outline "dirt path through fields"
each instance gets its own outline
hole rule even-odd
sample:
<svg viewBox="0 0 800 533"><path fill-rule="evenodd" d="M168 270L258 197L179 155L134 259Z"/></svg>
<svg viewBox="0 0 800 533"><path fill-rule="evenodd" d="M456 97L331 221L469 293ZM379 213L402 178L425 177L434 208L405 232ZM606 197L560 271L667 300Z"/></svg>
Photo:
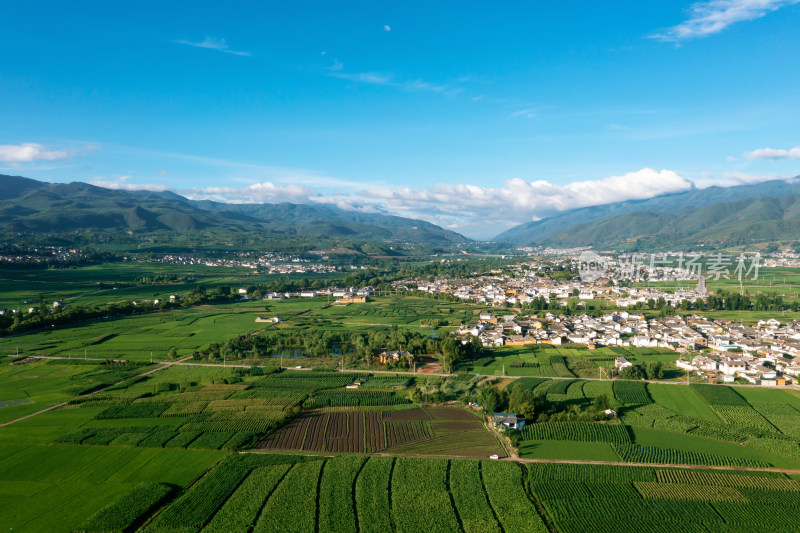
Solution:
<svg viewBox="0 0 800 533"><path fill-rule="evenodd" d="M800 475L800 469L790 469L767 467L762 468L679 464L649 463L632 463L605 461L581 460L522 458L515 456L499 459L502 461L532 464L538 463L547 464L599 465L672 469L701 470L780 473L791 475ZM312 453L296 450L253 449L238 451L241 454L303 455L325 457L333 457L336 455L326 452L318 452ZM435 456L423 454L394 454L378 452L362 454L367 456L384 457L403 457L430 458ZM454 455L448 458L457 459L465 458ZM473 455L468 459L476 459Z"/></svg>
<svg viewBox="0 0 800 533"><path fill-rule="evenodd" d="M696 469L726 471L759 472L771 472L795 475L800 475L800 469L787 469L771 467L746 467L724 466L700 465L671 464L655 463L633 463L606 461L586 460L551 459L522 458L517 457L515 458L507 458L502 460L525 463L562 464L593 465L627 466L632 467L665 468L684 469L692 470Z"/></svg>

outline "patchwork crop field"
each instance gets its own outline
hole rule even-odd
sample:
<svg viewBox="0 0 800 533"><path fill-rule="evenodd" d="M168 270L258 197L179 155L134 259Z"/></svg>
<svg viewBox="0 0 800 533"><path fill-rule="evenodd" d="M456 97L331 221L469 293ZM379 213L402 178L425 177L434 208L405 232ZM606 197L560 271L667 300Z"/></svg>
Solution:
<svg viewBox="0 0 800 533"><path fill-rule="evenodd" d="M323 299L270 302L268 312L259 301L183 309L29 333L0 341L4 353L73 356L68 360L31 359L12 366L13 357L0 358L0 424L63 403L58 408L0 428L0 524L18 531L277 531L340 532L387 531L531 532L625 531L634 527L657 531L750 531L759 518L770 531L793 531L800 502L800 428L800 396L793 391L596 379L617 355L638 363L673 360L674 352L622 348L589 350L571 345L497 348L466 370L480 375L451 377L332 371L339 361L325 361L324 370L280 370L274 357L236 366L150 363L149 356L175 347L180 357L214 342L270 328L311 330L418 331L433 337L473 318L474 306L424 298L381 297L362 305L332 307ZM502 380L497 391L510 396L515 387L531 392L553 409L546 418L532 417L515 438L519 459L474 406L482 387L503 372L523 378ZM448 389L457 402L420 404L420 395ZM583 416L599 400L617 413L600 421ZM254 323L254 315L281 314L283 324ZM444 320L439 327L426 326L434 316ZM561 461L599 462L608 464L565 464ZM104 292L79 298L111 297Z"/></svg>

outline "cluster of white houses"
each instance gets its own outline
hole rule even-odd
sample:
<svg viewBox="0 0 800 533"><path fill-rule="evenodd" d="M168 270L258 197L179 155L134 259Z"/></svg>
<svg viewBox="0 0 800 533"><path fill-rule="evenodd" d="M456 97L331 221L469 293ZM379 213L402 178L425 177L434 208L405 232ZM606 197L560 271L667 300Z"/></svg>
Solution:
<svg viewBox="0 0 800 533"><path fill-rule="evenodd" d="M679 360L676 364L681 368L703 374L719 373L724 381L733 381L737 376L754 384L769 385L783 385L800 378L800 359L796 359L800 351L800 324L796 320L782 325L777 319L761 320L753 327L719 321L705 321L698 324L698 329L703 330L707 338L707 345L713 352L713 357L706 354L695 355L691 360Z"/></svg>
<svg viewBox="0 0 800 533"><path fill-rule="evenodd" d="M330 273L338 271L336 267L326 264L313 262L295 256L279 254L267 254L257 257L235 257L207 258L198 256L166 254L158 259L158 262L183 265L200 265L212 267L238 267L252 269L258 273L283 274L314 273Z"/></svg>
<svg viewBox="0 0 800 533"><path fill-rule="evenodd" d="M518 306L542 299L549 305L554 302L566 307L570 299L579 299L578 308L585 307L585 302L593 300L603 300L608 301L621 308L630 308L638 304L645 305L651 300L656 301L662 299L666 303L678 308L684 301L692 303L706 295L703 286L698 287L697 281L686 281L686 289L667 292L650 287L639 288L618 286L608 279L601 279L588 283L579 280L557 281L549 278L534 276L511 277L499 275L465 279L440 279L432 281L423 281L414 279L395 282L396 287L419 291L432 294L450 294L462 300L491 306Z"/></svg>
<svg viewBox="0 0 800 533"><path fill-rule="evenodd" d="M455 334L462 336L468 335L478 337L485 346L499 346L533 344L548 344L557 345L569 343L583 344L592 349L601 346L644 347L656 347L687 351L706 346L706 337L691 326L692 320L700 320L700 317L687 318L676 316L646 320L643 315L625 311L610 313L597 317L582 315L556 316L550 312L543 312L542 316L520 317L514 314L498 315L488 311L480 314L478 323L462 326Z"/></svg>
<svg viewBox="0 0 800 533"><path fill-rule="evenodd" d="M800 351L800 322L794 321L784 324L775 319L761 321L753 327L697 316L671 316L647 320L643 315L624 312L609 313L597 318L586 315L574 316L556 316L548 312L543 317L535 316L500 315L487 311L480 314L477 323L462 326L454 333L466 342L471 337L477 337L484 346L512 346L540 344L559 345L569 343L583 344L590 349L605 346L667 348L677 351L677 367L728 382L740 377L754 384L769 385L783 385L800 376L800 359L796 359ZM631 364L623 358L618 358L615 363L618 370Z"/></svg>

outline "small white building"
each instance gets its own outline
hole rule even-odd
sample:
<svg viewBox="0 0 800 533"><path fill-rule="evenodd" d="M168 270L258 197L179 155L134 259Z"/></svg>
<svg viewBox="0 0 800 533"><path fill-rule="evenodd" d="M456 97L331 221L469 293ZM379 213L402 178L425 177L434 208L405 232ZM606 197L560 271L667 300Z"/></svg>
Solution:
<svg viewBox="0 0 800 533"><path fill-rule="evenodd" d="M615 363L614 363L617 370L620 371L624 368L633 366L633 364L624 357L619 357L615 359Z"/></svg>
<svg viewBox="0 0 800 533"><path fill-rule="evenodd" d="M506 428L518 430L525 426L525 418L515 413L494 413L493 416L495 426L505 426Z"/></svg>

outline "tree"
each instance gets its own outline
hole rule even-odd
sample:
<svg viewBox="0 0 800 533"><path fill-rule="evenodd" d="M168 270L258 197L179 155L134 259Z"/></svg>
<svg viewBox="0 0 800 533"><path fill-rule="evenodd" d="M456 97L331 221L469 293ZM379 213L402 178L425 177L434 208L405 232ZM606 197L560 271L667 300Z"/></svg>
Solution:
<svg viewBox="0 0 800 533"><path fill-rule="evenodd" d="M478 337L473 337L467 347L469 352L469 357L474 360L482 357L485 353L485 349L481 341Z"/></svg>
<svg viewBox="0 0 800 533"><path fill-rule="evenodd" d="M619 376L620 379L631 380L640 380L644 378L643 368L639 365L631 365L633 366L625 367L620 371Z"/></svg>
<svg viewBox="0 0 800 533"><path fill-rule="evenodd" d="M421 403L422 399L422 395L420 390L417 387L413 388L409 394L409 399L414 403Z"/></svg>
<svg viewBox="0 0 800 533"><path fill-rule="evenodd" d="M485 412L492 413L496 411L500 402L500 398L496 389L491 386L484 386L479 393L479 400Z"/></svg>
<svg viewBox="0 0 800 533"><path fill-rule="evenodd" d="M646 371L647 379L652 380L659 380L663 379L664 375L663 368L663 363L656 361L652 361L647 363L646 367Z"/></svg>
<svg viewBox="0 0 800 533"><path fill-rule="evenodd" d="M605 394L601 394L595 398L593 406L598 412L603 412L609 408L610 403L608 398Z"/></svg>

